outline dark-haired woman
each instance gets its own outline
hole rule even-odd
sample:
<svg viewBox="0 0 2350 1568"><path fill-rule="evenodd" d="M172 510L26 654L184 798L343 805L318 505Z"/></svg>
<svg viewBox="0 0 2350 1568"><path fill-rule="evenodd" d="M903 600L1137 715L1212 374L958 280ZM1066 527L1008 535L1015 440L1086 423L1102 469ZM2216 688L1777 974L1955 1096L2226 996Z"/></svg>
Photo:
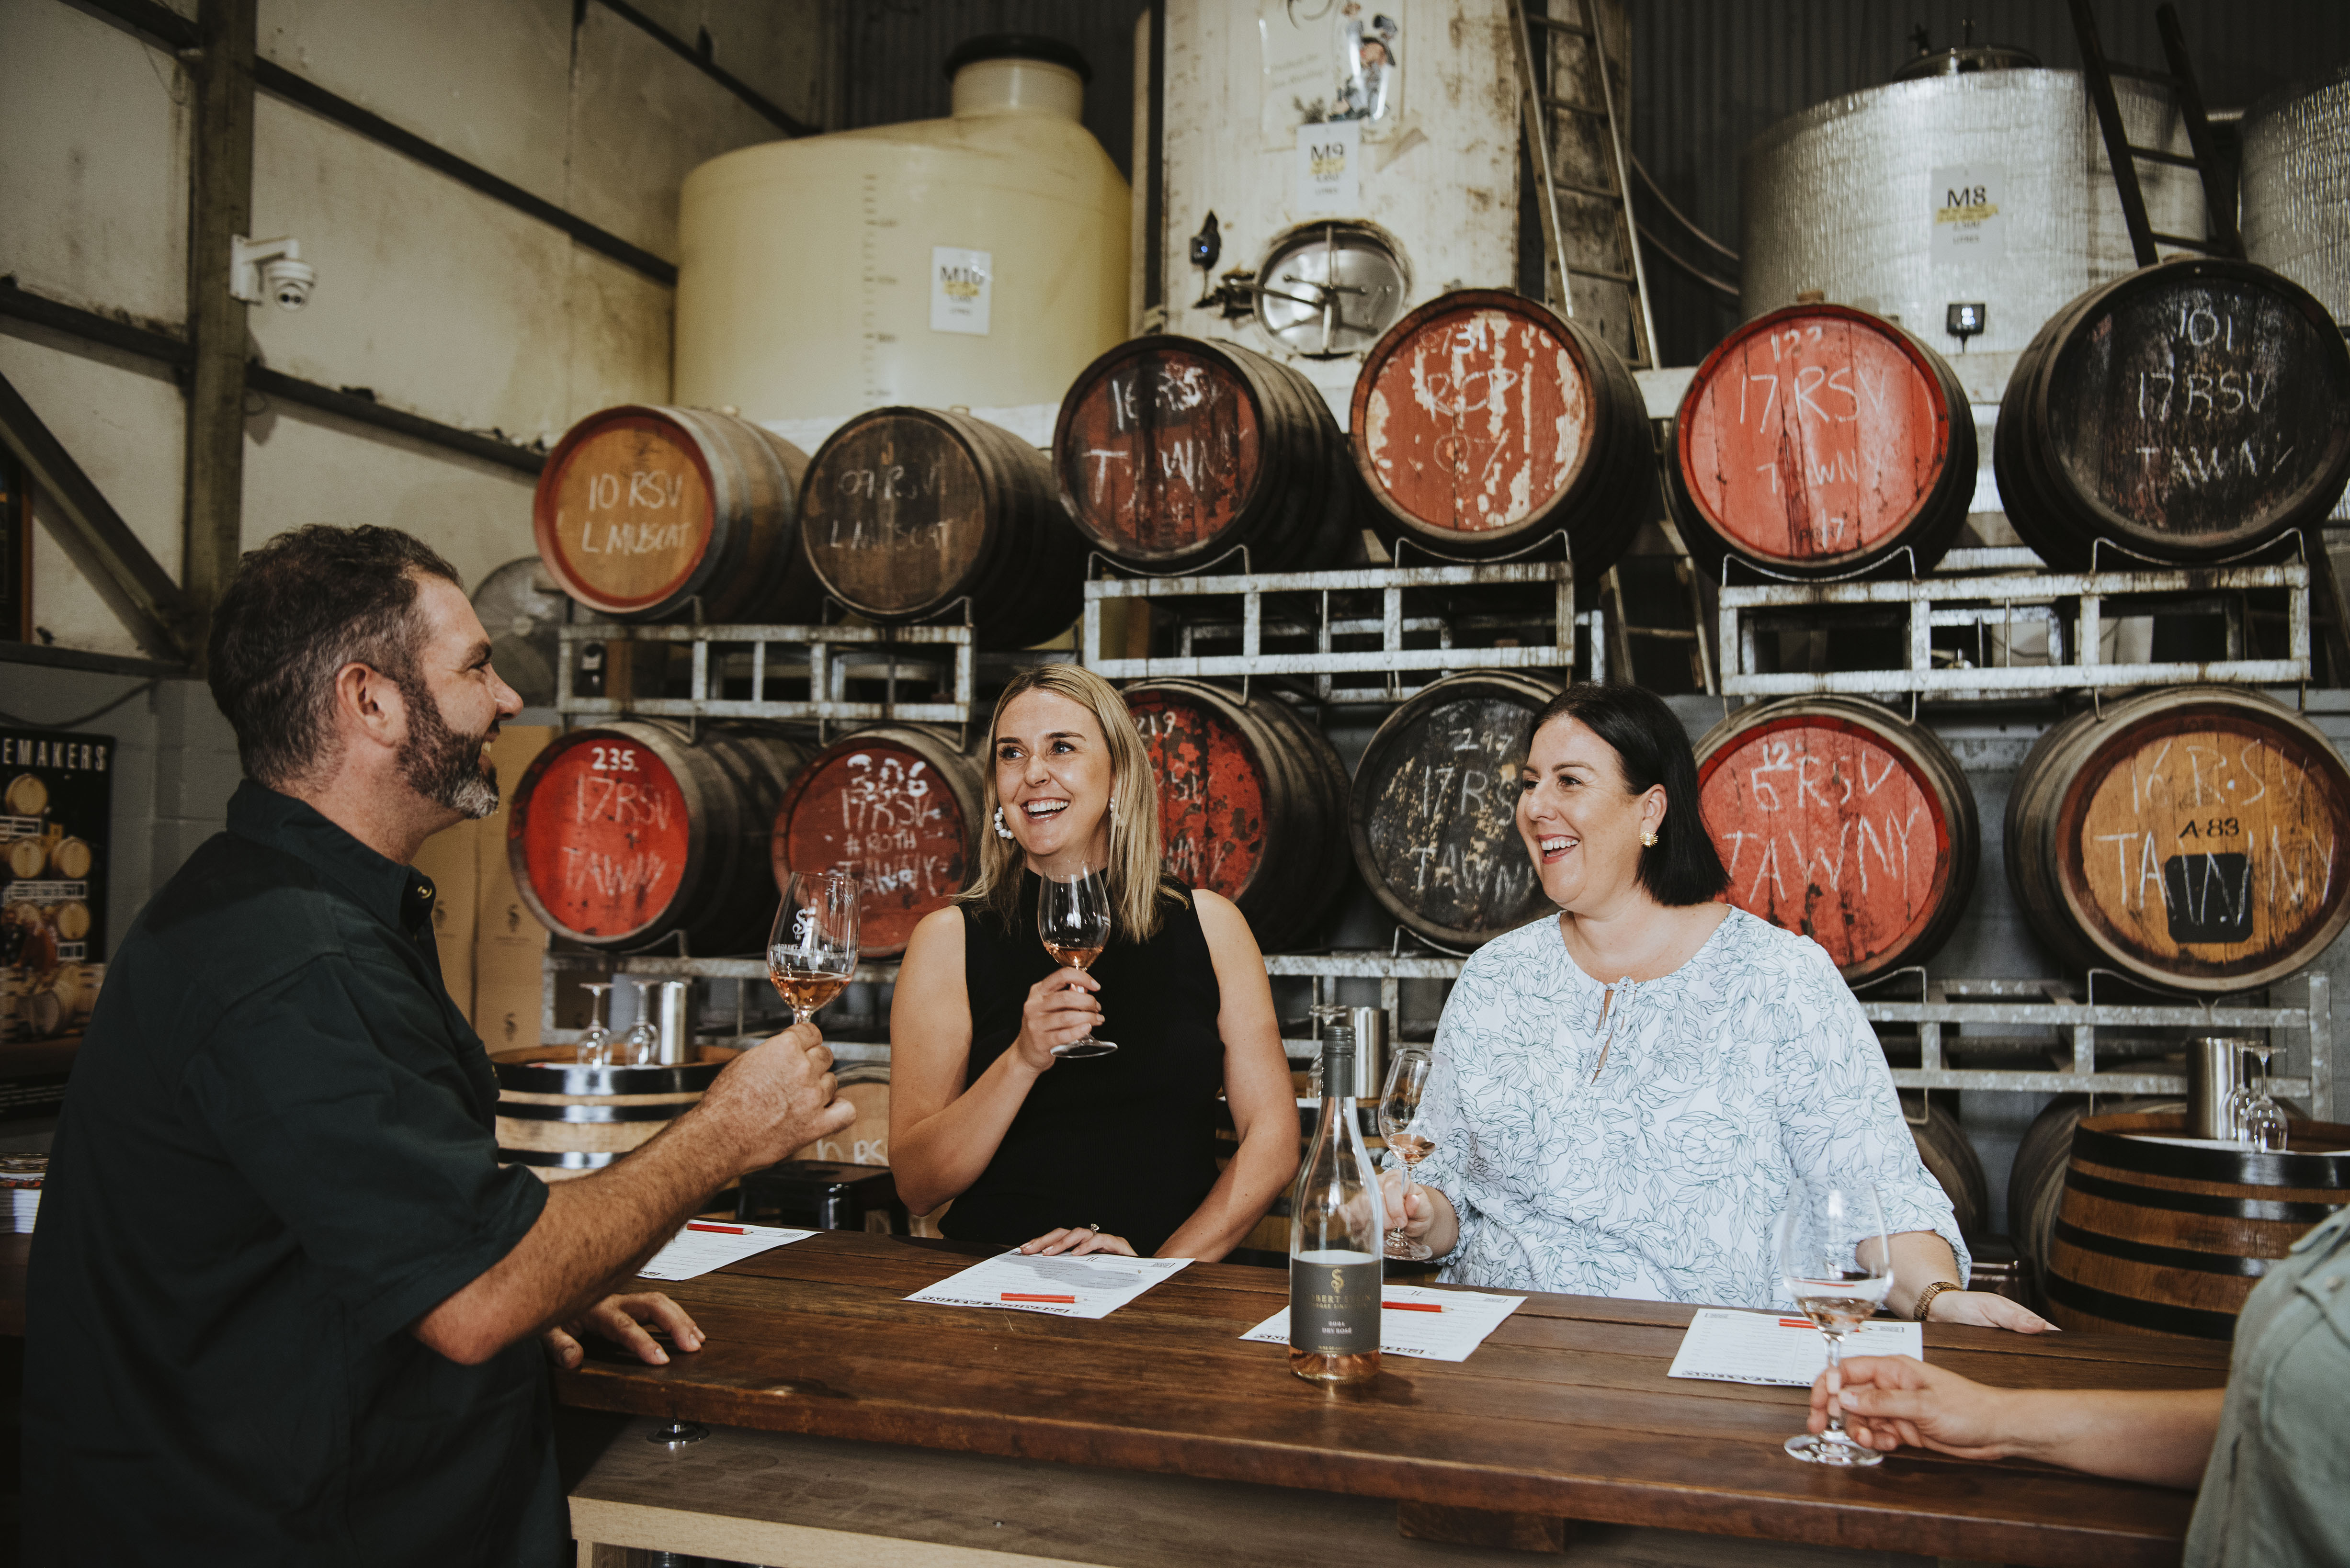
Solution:
<svg viewBox="0 0 2350 1568"><path fill-rule="evenodd" d="M1436 1150L1415 1173L1427 1199L1414 1199L1405 1226L1437 1253L1446 1281L1485 1286L1766 1308L1790 1305L1775 1263L1775 1227L1794 1182L1825 1176L1873 1181L1883 1199L1893 1253L1892 1311L2037 1332L2051 1325L2011 1301L1965 1290L1967 1254L1948 1199L1918 1159L1878 1044L1829 957L1817 944L1717 900L1728 879L1700 815L1694 755L1679 721L1660 700L1638 688L1583 683L1565 689L1536 716L1528 742L1516 822L1545 893L1562 911L1490 942L1469 960L1440 1020L1430 1097Z"/></svg>

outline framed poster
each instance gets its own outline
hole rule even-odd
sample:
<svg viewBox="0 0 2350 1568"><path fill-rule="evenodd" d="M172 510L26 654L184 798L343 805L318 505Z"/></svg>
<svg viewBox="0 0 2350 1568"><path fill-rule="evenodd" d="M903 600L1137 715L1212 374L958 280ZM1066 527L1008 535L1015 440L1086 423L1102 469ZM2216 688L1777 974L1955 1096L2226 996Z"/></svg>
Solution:
<svg viewBox="0 0 2350 1568"><path fill-rule="evenodd" d="M104 975L106 888L116 741L109 736L0 727L0 1047L6 1047L0 1069L0 1121L49 1114L61 1096L66 1061L53 1052L24 1052L25 1047L78 1042L99 994Z"/></svg>

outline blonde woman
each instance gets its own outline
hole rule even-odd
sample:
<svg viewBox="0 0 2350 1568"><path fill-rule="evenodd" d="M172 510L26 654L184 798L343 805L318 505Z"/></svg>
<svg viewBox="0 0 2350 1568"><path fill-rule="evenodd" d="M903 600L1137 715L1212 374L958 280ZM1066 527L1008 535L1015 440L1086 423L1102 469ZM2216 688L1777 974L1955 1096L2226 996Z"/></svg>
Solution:
<svg viewBox="0 0 2350 1568"><path fill-rule="evenodd" d="M958 901L918 925L904 957L892 1011L891 1151L899 1192L918 1214L954 1200L941 1227L947 1235L1050 1254L1101 1251L1216 1260L1240 1243L1295 1174L1298 1120L1265 971L1247 922L1225 898L1179 885L1161 868L1157 785L1144 743L1115 688L1076 666L1052 664L1016 676L994 709L977 877ZM1115 915L1111 942L1089 972L1055 966L1036 934L1039 873L1106 868ZM1221 1175L1213 1163L1218 1095L1228 1098L1240 1148ZM1111 1055L1060 1059L1052 1051L1097 1029L1119 1048Z"/></svg>

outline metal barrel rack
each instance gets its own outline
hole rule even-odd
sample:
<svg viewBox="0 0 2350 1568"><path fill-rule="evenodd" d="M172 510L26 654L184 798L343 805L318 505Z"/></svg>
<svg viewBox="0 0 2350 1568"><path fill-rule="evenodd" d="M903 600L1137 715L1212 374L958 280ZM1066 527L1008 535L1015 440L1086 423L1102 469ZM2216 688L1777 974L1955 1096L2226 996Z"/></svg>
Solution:
<svg viewBox="0 0 2350 1568"><path fill-rule="evenodd" d="M975 636L969 626L635 625L599 624L562 626L555 709L567 719L630 716L821 723L901 722L964 724L971 722L976 683ZM589 697L576 691L572 649L581 643L616 641L657 645L686 644L691 649L690 690L686 697L639 697L627 691ZM847 691L856 653L881 659L883 694L877 700L851 701ZM910 663L927 698L900 701L897 689ZM723 694L726 678L738 670L748 678L749 697L731 700ZM783 696L785 686L798 687L802 694Z"/></svg>

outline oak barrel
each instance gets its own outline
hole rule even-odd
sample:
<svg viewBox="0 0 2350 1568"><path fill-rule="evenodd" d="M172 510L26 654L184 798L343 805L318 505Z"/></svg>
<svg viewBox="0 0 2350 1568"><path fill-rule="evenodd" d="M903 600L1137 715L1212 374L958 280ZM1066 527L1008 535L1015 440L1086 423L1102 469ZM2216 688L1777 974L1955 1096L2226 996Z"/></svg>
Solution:
<svg viewBox="0 0 2350 1568"><path fill-rule="evenodd" d="M1924 1121L1907 1121L1920 1161L1950 1199L1956 1224L1964 1239L1981 1235L1990 1215L1986 1176L1980 1158L1954 1113L1929 1100Z"/></svg>
<svg viewBox="0 0 2350 1568"><path fill-rule="evenodd" d="M2350 1125L2295 1121L2285 1153L2262 1153L2230 1147L2152 1141L2186 1137L2184 1114L2135 1114L2085 1117L2074 1131L2063 1200L2050 1241L2046 1285L2050 1318L2064 1329L2230 1339L2242 1304L2272 1262L2283 1258L2293 1241L2350 1200Z"/></svg>
<svg viewBox="0 0 2350 1568"><path fill-rule="evenodd" d="M1519 781L1531 722L1558 688L1533 675L1493 671L1458 674L1434 682L1396 708L1371 738L1356 772L1347 812L1354 861L1376 898L1404 927L1437 947L1471 950L1550 909L1515 820Z"/></svg>
<svg viewBox="0 0 2350 1568"><path fill-rule="evenodd" d="M1066 630L1082 608L1085 545L1065 514L1047 458L1014 433L961 412L891 406L860 415L838 428L812 458L803 495L801 538L807 558L827 589L848 609L879 625L968 618L985 648L1028 647Z"/></svg>
<svg viewBox="0 0 2350 1568"><path fill-rule="evenodd" d="M887 1062L852 1061L838 1064L835 1069L837 1097L854 1106L857 1117L850 1126L806 1144L791 1157L796 1160L827 1161L868 1167L888 1167L889 1159L890 1064Z"/></svg>
<svg viewBox="0 0 2350 1568"><path fill-rule="evenodd" d="M793 872L824 871L854 864L861 875L859 948L868 958L889 958L902 953L915 925L962 890L976 853L974 834L982 827L983 784L978 763L940 733L911 727L879 727L849 735L811 757L785 790L776 812L769 852L776 888Z"/></svg>
<svg viewBox="0 0 2350 1568"><path fill-rule="evenodd" d="M1995 477L2009 519L2020 536L2054 567L2080 570L2092 565L2093 541L2106 539L2129 554L2097 553L2097 566L2136 567L2132 556L2175 564L2207 563L2254 550L2294 528L2319 526L2350 478L2350 350L2323 306L2299 285L2250 262L2205 257L2162 262L2085 292L2048 321L2020 357L2001 404L1994 441Z"/></svg>
<svg viewBox="0 0 2350 1568"><path fill-rule="evenodd" d="M2044 1286L2051 1239L2064 1190L2064 1179L2075 1127L2094 1111L2090 1096L2066 1095L2054 1097L2034 1118L2019 1143L2012 1164L2007 1191L2008 1238L2020 1256L2030 1261L2036 1309L2045 1302ZM2185 1114L2184 1099L2150 1097L2105 1098L2104 1114Z"/></svg>
<svg viewBox="0 0 2350 1568"><path fill-rule="evenodd" d="M1260 946L1270 950L1298 945L1328 909L1345 884L1347 781L1343 763L1330 742L1293 708L1261 691L1251 700L1205 682L1170 680L1129 685L1122 693L1150 754L1158 782L1163 867L1186 886L1210 888L1232 899L1248 920Z"/></svg>
<svg viewBox="0 0 2350 1568"><path fill-rule="evenodd" d="M1897 325L1849 306L1812 303L1769 313L1733 331L1699 367L1679 408L1665 484L1682 538L1705 571L1717 576L1727 556L1794 578L1849 576L1887 562L1922 574L1948 551L1966 516L1978 475L1975 430L1966 392L1945 359Z"/></svg>
<svg viewBox="0 0 2350 1568"><path fill-rule="evenodd" d="M1944 942L1972 895L1981 858L1980 824L1972 792L1949 749L1930 731L1865 699L1797 698L1748 707L1713 727L1696 746L1703 820L1731 876L1730 901L1783 929L1810 936L1827 950L1849 981L1856 983L1925 961Z"/></svg>
<svg viewBox="0 0 2350 1568"><path fill-rule="evenodd" d="M565 732L536 756L514 789L507 826L508 859L518 893L530 912L556 935L597 948L640 947L680 932L697 955L761 950L776 901L767 846L783 789L806 753L793 742L749 729L704 727L697 740L676 725L652 721L627 721Z"/></svg>
<svg viewBox="0 0 2350 1568"><path fill-rule="evenodd" d="M602 1168L649 1140L694 1106L738 1049L709 1045L697 1046L693 1062L665 1065L584 1066L576 1062L577 1048L564 1044L495 1054L491 1058L500 1090L494 1126L499 1162L523 1166L550 1183Z"/></svg>
<svg viewBox="0 0 2350 1568"><path fill-rule="evenodd" d="M534 535L540 558L563 591L589 610L627 621L656 621L686 615L698 597L702 621L812 622L821 608L821 589L797 545L799 488L808 460L797 448L747 421L708 410L625 404L592 414L571 427L550 454L538 480L533 508Z"/></svg>
<svg viewBox="0 0 2350 1568"><path fill-rule="evenodd" d="M1320 391L1296 369L1243 347L1165 335L1137 337L1101 355L1077 377L1063 401L1054 436L1054 462L1063 506L1091 545L1121 564L1156 572L1202 567L1244 545L1251 571L1310 570L1335 563L1344 551L1356 493L1346 440Z"/></svg>
<svg viewBox="0 0 2350 1568"><path fill-rule="evenodd" d="M2072 968L2106 967L2171 989L2214 995L2267 984L2314 961L2350 918L2350 775L2330 741L2305 719L2249 689L2190 686L2149 691L2067 719L2042 735L2016 776L2007 805L2004 848L2008 877L2033 930Z"/></svg>
<svg viewBox="0 0 2350 1568"><path fill-rule="evenodd" d="M1356 465L1374 501L1373 526L1447 556L1484 557L1516 553L1565 528L1579 576L1596 585L1654 508L1657 465L1641 394L1620 357L1596 335L1530 299L1503 290L1462 290L1440 296L1403 317L1370 349L1356 384L1350 410L1350 440Z"/></svg>

